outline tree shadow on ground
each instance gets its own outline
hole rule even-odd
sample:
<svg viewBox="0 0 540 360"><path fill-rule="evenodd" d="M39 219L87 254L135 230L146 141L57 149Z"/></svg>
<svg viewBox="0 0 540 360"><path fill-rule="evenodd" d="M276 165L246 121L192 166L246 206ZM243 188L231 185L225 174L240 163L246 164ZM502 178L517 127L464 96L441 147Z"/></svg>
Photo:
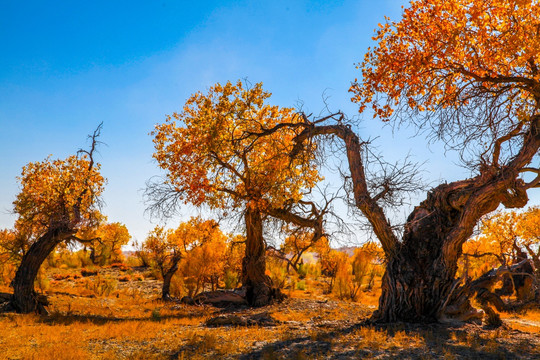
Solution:
<svg viewBox="0 0 540 360"><path fill-rule="evenodd" d="M438 324L420 325L409 324L375 325L365 323L332 330L322 329L315 329L308 334L270 342L261 347L239 356L241 360L260 359L309 359L313 358L336 359L351 359L366 358L389 359L436 359L440 358L457 359L538 359L540 355L537 345L526 340L510 343L505 339L498 339L495 332L481 327L462 326ZM180 348L171 358L176 360L181 354L188 353L193 350L193 345ZM361 336L363 330L368 334L383 334L375 339L366 339ZM419 344L404 344L407 338L419 338Z"/></svg>
<svg viewBox="0 0 540 360"><path fill-rule="evenodd" d="M46 316L41 316L38 320L39 323L50 325L70 325L76 323L90 323L96 325L105 325L111 323L118 323L131 321L150 322L158 322L173 319L191 319L201 317L196 314L172 314L162 315L154 313L150 313L147 317L120 317L101 315L79 314L68 314L60 312L52 312ZM20 315L13 312L0 313L0 317L7 317Z"/></svg>

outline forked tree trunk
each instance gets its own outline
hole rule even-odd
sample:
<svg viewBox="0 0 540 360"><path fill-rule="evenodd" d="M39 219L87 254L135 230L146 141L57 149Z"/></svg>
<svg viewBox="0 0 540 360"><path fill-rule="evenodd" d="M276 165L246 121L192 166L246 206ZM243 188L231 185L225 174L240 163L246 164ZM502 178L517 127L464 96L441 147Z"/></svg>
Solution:
<svg viewBox="0 0 540 360"><path fill-rule="evenodd" d="M31 246L28 251L23 257L19 266L12 284L14 291L11 302L12 307L19 313L25 313L38 312L43 313L45 311L34 290L34 283L41 265L59 243L72 235L72 232L54 229L48 231L35 242Z"/></svg>
<svg viewBox="0 0 540 360"><path fill-rule="evenodd" d="M248 208L245 213L246 235L246 244L245 255L242 262L242 271L243 285L246 289L246 300L250 306L264 306L270 304L273 299L272 280L265 274L266 266L266 249L263 236L263 230L261 212Z"/></svg>
<svg viewBox="0 0 540 360"><path fill-rule="evenodd" d="M485 186L479 177L438 186L429 193L427 199L417 206L407 220L402 240L396 244L395 249L387 254L387 265L382 284L382 292L379 302L379 308L372 318L382 322L406 321L417 322L430 322L450 317L464 319L476 313L468 301L473 292L467 293L467 287L459 286L456 277L458 259L462 254L462 244L473 234L473 230L480 217L496 209L501 202L509 206L517 206L527 202L526 193L517 191L509 198L505 190L512 186L504 181L488 181Z"/></svg>

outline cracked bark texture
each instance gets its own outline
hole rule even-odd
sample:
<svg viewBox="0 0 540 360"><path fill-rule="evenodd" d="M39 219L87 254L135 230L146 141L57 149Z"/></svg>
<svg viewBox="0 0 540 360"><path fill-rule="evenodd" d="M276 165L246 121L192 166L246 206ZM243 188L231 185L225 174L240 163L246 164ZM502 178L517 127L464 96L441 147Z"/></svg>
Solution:
<svg viewBox="0 0 540 360"><path fill-rule="evenodd" d="M462 255L462 244L473 234L473 230L479 219L502 204L508 208L522 207L528 202L527 191L530 185L519 179L520 171L529 164L538 151L540 144L540 115L531 117L529 128L523 133L522 146L505 165L496 164L482 168L476 177L437 186L428 193L426 199L409 214L401 240L397 238L382 208L377 201L379 197L370 194L367 183L359 138L350 127L339 122L334 125L320 125L316 122L305 121L303 130L296 138L296 149L300 149L305 141L318 136L330 136L339 138L344 142L352 181L355 204L369 221L384 250L387 262L382 281L382 291L378 309L373 315L373 320L380 322L406 321L411 322L433 322L445 317L445 311L458 308L463 312L470 311L467 289L457 285L456 275L458 258Z"/></svg>

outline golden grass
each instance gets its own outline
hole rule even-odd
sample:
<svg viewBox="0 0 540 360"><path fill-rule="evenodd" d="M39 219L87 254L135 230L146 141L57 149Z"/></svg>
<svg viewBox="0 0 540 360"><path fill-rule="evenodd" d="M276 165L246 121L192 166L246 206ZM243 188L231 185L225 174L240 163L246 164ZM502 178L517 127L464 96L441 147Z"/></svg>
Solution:
<svg viewBox="0 0 540 360"><path fill-rule="evenodd" d="M533 309L522 313L517 314L515 313L502 313L501 316L506 325L513 329L530 333L540 334L540 309Z"/></svg>
<svg viewBox="0 0 540 360"><path fill-rule="evenodd" d="M378 327L358 324L367 319L377 304L378 291L362 292L357 302L338 301L323 294L324 284L316 284L311 278L306 283L306 291L292 290L293 299L262 309L244 309L239 314L250 315L265 312L279 323L273 327L227 327L211 328L204 325L209 318L222 314L221 310L212 307L179 305L156 300L159 293L137 288L119 287L109 294L95 295L88 284L96 278L51 282L49 293L51 304L49 317L0 313L0 359L148 359L161 360L175 358L180 359L237 358L246 354L263 359L323 359L338 355L347 358L383 358L454 359L492 357L540 358L540 310L531 310L523 314L501 314L508 327L497 330L485 330L478 326L449 329L442 326L420 327L401 325ZM0 287L0 291L9 291L8 287Z"/></svg>

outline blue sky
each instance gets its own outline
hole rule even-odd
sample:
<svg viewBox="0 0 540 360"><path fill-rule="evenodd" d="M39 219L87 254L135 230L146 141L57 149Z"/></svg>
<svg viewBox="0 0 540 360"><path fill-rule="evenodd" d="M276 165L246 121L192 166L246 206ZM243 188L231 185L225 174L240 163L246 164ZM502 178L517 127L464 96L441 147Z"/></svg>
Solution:
<svg viewBox="0 0 540 360"><path fill-rule="evenodd" d="M41 160L50 154L59 158L66 157L85 145L86 137L100 122L104 123L102 140L108 145L101 148L99 160L108 182L103 212L113 221L123 222L138 241L143 240L148 230L155 225L145 216L141 190L148 178L159 173L152 159L153 147L149 133L155 124L164 121L166 115L180 109L189 95L219 82L247 77L252 82L263 82L266 89L273 93L272 102L284 106L293 106L302 101L306 110L318 113L323 107L322 94L328 94L331 108L355 115L358 107L350 103L347 91L351 81L360 74L353 64L361 60L368 46L373 46L372 33L385 15L398 20L405 0L368 1L135 1L28 1L0 0L0 165L0 227L11 227L15 218L9 211L18 190L16 179L25 163ZM359 132L366 137L379 136L378 144L390 159L399 158L409 151L419 161L426 161L426 176L431 179L453 179L465 176L463 170L444 158L439 145L428 148L423 138L411 139L412 131L400 131L399 136L368 115Z"/></svg>

